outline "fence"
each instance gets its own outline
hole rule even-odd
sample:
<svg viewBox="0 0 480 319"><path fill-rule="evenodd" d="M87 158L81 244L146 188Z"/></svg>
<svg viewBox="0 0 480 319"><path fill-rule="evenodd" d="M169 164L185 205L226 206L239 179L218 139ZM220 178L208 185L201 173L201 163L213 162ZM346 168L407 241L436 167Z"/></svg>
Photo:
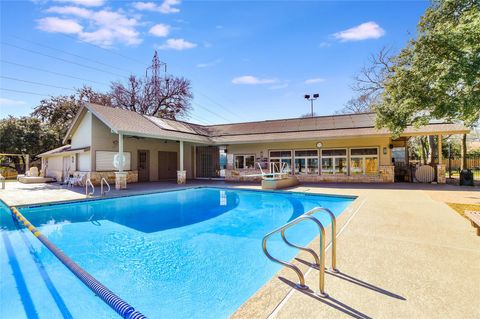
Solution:
<svg viewBox="0 0 480 319"><path fill-rule="evenodd" d="M444 160L445 164L446 164L447 178L457 179L459 178L462 159L460 158L448 158ZM474 176L474 180L480 181L480 155L475 155L473 156L471 155L466 157L466 168L471 170Z"/></svg>

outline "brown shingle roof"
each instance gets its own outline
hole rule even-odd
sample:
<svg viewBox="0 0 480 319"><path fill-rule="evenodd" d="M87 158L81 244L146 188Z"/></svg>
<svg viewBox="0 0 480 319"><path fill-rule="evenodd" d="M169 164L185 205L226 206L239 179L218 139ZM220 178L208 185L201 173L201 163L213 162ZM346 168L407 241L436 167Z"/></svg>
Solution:
<svg viewBox="0 0 480 319"><path fill-rule="evenodd" d="M362 136L379 136L391 135L385 128L379 130L374 127L375 113L368 113L322 116L307 118L300 118L262 121L204 126L187 122L164 119L151 116L145 116L131 111L94 104L89 104L85 107L113 130L128 135L177 140L181 139L186 141L209 144L248 143L287 140L331 138ZM414 135L440 133L456 134L469 132L462 124L442 123L435 123L416 129L408 126L403 135Z"/></svg>

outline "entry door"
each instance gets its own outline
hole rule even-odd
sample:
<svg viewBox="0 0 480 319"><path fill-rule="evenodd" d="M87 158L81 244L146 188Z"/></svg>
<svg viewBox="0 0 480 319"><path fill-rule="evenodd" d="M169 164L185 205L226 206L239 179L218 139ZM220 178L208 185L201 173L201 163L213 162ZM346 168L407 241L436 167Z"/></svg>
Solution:
<svg viewBox="0 0 480 319"><path fill-rule="evenodd" d="M141 182L149 181L149 174L150 160L149 151L147 150L139 150L138 153L138 161L137 165L138 175L138 181Z"/></svg>
<svg viewBox="0 0 480 319"><path fill-rule="evenodd" d="M196 146L196 177L201 178L216 178L220 177L220 151L218 147L212 146Z"/></svg>
<svg viewBox="0 0 480 319"><path fill-rule="evenodd" d="M65 181L68 176L69 178L70 170L71 164L70 166L71 161L70 156L64 156L63 159L63 180Z"/></svg>
<svg viewBox="0 0 480 319"><path fill-rule="evenodd" d="M158 177L160 180L165 179L177 179L177 152L158 151Z"/></svg>

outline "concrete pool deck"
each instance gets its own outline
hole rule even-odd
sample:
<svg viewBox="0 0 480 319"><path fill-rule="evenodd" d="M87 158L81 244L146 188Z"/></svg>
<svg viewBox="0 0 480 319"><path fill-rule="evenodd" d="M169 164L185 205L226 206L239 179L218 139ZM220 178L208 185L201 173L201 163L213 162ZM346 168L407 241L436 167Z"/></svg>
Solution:
<svg viewBox="0 0 480 319"><path fill-rule="evenodd" d="M480 318L480 238L468 221L453 211L445 202L480 204L480 187L471 188L446 185L392 184L388 185L322 184L310 185L304 184L289 190L312 193L354 195L359 197L338 220L337 263L341 273L336 275L326 273L325 286L330 298L324 299L316 297L311 291L303 292L291 287L298 280L292 271L284 268L233 314L233 318L443 318ZM30 185L8 182L5 190L0 190L0 198L9 205L19 205L86 198L82 188L67 189L51 184ZM129 191L111 191L111 196L150 192L181 187L171 183L129 184ZM306 265L304 261L311 261L311 257L300 253L295 261L306 274L307 285L314 291L318 290L318 271ZM248 188L260 188L254 184L231 184L220 182L196 182L189 182L186 186L218 186ZM318 249L318 238L309 245ZM328 267L330 260L330 250L326 254Z"/></svg>

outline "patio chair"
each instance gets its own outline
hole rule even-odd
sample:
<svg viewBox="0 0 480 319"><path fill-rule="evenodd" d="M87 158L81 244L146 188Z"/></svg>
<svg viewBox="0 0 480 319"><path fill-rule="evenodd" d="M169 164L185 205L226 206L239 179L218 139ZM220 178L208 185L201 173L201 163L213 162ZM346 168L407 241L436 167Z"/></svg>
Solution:
<svg viewBox="0 0 480 319"><path fill-rule="evenodd" d="M77 176L70 177L68 180L68 185L73 187L74 186L84 186L86 174L84 173L77 173Z"/></svg>

